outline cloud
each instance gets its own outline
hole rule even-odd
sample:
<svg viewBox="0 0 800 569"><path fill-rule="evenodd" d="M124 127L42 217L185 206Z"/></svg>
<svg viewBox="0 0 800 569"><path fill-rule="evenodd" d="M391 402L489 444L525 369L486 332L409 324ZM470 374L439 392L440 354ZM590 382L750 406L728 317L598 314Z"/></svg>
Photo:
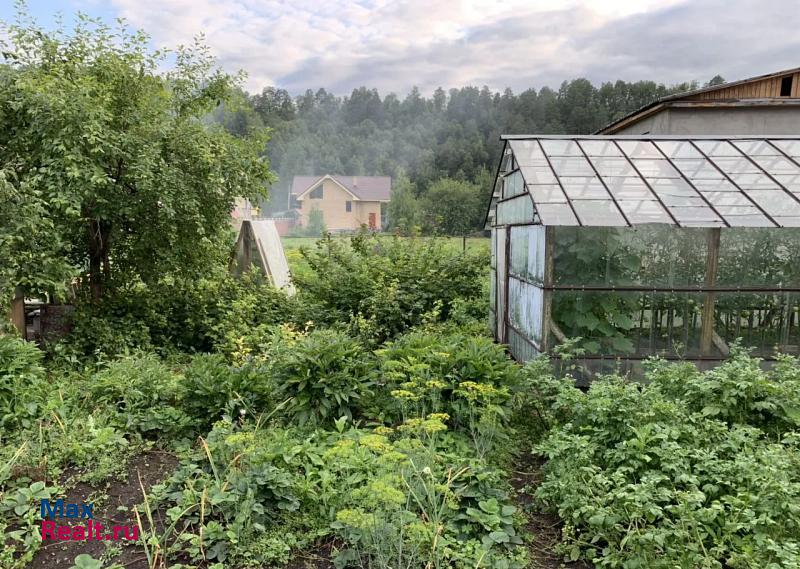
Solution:
<svg viewBox="0 0 800 569"><path fill-rule="evenodd" d="M574 0L448 0L436 2L421 0L332 0L328 2L275 0L111 0L118 14L151 34L156 44L170 46L188 42L201 31L221 64L229 71L246 70L249 76L247 87L253 91L267 85L278 85L296 93L321 86L340 94L362 85L405 94L413 84L428 93L438 86L487 85L495 89L557 86L562 80L585 75L592 80L645 79L673 82L695 79L705 80L718 73L731 80L797 65L799 12L793 0L723 2L719 0L620 0L597 2Z"/></svg>

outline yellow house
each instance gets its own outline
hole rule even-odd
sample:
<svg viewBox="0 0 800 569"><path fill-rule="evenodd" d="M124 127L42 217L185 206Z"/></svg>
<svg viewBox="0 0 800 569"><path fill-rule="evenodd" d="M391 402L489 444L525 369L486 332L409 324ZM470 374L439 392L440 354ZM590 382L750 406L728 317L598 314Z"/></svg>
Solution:
<svg viewBox="0 0 800 569"><path fill-rule="evenodd" d="M389 201L391 193L391 178L383 176L343 176L326 174L322 176L294 176L291 192L295 208L299 211L299 223L306 227L311 211L316 209L322 213L326 228L330 231L350 231L359 229L363 225L374 230L381 230L385 214L385 206Z"/></svg>

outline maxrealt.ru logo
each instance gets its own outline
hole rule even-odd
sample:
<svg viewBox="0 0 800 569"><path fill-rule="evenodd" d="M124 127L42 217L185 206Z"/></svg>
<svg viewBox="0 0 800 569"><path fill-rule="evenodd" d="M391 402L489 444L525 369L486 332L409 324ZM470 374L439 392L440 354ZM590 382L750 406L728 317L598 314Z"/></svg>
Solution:
<svg viewBox="0 0 800 569"><path fill-rule="evenodd" d="M125 540L134 541L138 540L138 526L111 526L107 529L101 524L94 521L93 504L85 503L65 503L63 499L59 499L52 502L47 499L41 501L40 512L42 520L41 531L42 540L74 541L109 540ZM54 519L67 520L72 522L85 520L87 525L72 525L58 524Z"/></svg>

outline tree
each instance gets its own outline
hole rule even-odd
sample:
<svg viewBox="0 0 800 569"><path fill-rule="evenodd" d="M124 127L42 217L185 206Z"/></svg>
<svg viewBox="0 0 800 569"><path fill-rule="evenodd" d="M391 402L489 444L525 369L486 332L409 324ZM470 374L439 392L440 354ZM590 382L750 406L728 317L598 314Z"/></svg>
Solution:
<svg viewBox="0 0 800 569"><path fill-rule="evenodd" d="M448 178L444 178L430 185L423 199L423 210L426 222L429 228L437 232L449 235L464 235L472 232L479 228L481 218L485 210L481 189L477 185L467 182Z"/></svg>
<svg viewBox="0 0 800 569"><path fill-rule="evenodd" d="M326 233L327 229L324 220L323 212L315 206L309 213L305 232L308 236L319 237Z"/></svg>
<svg viewBox="0 0 800 569"><path fill-rule="evenodd" d="M47 251L41 265L54 267L49 279L35 273L28 262L10 277L36 290L51 285L61 269L54 260L65 259L88 280L93 298L100 299L107 287L154 281L171 274L192 278L226 255L230 244L230 213L237 195L257 200L272 179L268 162L259 155L266 141L263 129L236 137L203 119L221 103L229 100L239 79L216 70L207 49L199 44L176 50L173 70L162 74L158 70L166 55L150 51L145 33L112 28L81 15L73 30L45 31L24 17L8 27L8 44L2 52L7 65L0 78L0 173L32 228L0 220L0 240L25 237L19 232L50 233L49 247L40 249L37 243L30 243L28 254Z"/></svg>
<svg viewBox="0 0 800 569"><path fill-rule="evenodd" d="M393 183L392 193L387 212L388 229L408 234L417 231L420 226L422 221L419 201L416 197L413 185L404 172L401 171Z"/></svg>
<svg viewBox="0 0 800 569"><path fill-rule="evenodd" d="M709 80L705 87L710 87L724 84L725 80L721 75L717 74L713 78Z"/></svg>

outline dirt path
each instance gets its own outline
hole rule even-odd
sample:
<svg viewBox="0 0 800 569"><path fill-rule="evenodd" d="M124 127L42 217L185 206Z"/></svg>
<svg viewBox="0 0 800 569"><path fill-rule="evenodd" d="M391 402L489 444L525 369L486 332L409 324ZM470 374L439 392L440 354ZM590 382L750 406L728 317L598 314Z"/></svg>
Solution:
<svg viewBox="0 0 800 569"><path fill-rule="evenodd" d="M103 496L102 501L94 505L93 522L102 524L105 530L115 525L137 526L133 507L142 502L142 492L139 480L147 491L151 486L164 480L177 465L177 459L169 453L158 451L150 451L132 458L128 464L126 480L111 482L107 488L96 488L82 482L75 484L63 498L66 503L93 502ZM124 546L125 541L47 541L39 549L29 567L35 569L68 568L72 565L76 556L85 553L97 559L101 558L109 545L122 545L121 551L110 559L123 565L126 569L149 569L143 549L139 546ZM68 473L62 483L69 486L78 473ZM84 521L62 525L86 525Z"/></svg>
<svg viewBox="0 0 800 569"><path fill-rule="evenodd" d="M533 538L528 545L531 562L530 569L558 569L564 567L575 569L592 569L592 565L584 561L571 563L564 562L563 556L557 554L556 549L561 540L561 529L563 525L558 516L540 511L534 503L532 494L541 482L542 478L541 468L543 460L529 453L525 453L519 457L515 463L516 469L512 474L510 482L517 492L517 505L526 512L528 522L525 529Z"/></svg>

